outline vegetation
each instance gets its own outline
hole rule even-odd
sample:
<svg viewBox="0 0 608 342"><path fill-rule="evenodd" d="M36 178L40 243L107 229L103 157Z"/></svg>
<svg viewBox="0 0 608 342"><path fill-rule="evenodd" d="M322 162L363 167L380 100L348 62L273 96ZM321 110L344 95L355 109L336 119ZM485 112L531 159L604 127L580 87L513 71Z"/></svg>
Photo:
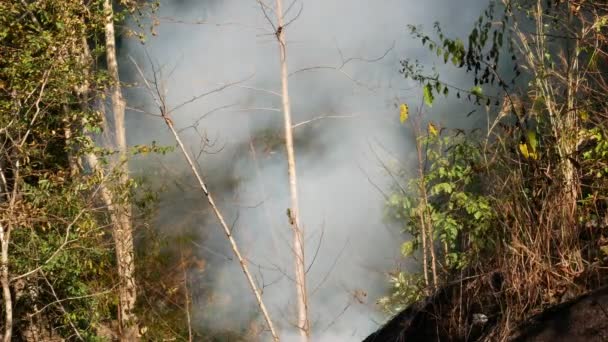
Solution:
<svg viewBox="0 0 608 342"><path fill-rule="evenodd" d="M109 339L130 328L117 312L121 307L118 299L124 276L115 270L120 258L110 237L117 227L122 226L130 237L130 215L124 218L123 224L117 224L118 212L129 206L132 191L136 183L125 174L126 157L117 159L113 150L100 147L95 140L108 140L103 102L108 87L116 82L103 66L106 54L104 28L116 18L107 11L107 2L97 1L85 4L80 1L39 1L35 2L3 2L0 6L0 117L2 148L0 177L1 181L1 215L3 314L4 341L19 340L56 340L62 338L85 340ZM103 130L106 136L97 136Z"/></svg>
<svg viewBox="0 0 608 342"><path fill-rule="evenodd" d="M490 3L465 39L449 36L438 22L431 33L412 25L408 30L446 66L464 70L472 82L464 87L445 82L435 68L429 71L420 61L405 59L401 64L402 76L419 83L422 106L413 113L407 103L399 105L401 125L411 132L417 167L403 171L387 203L387 217L401 226L408 239L400 246L403 258L415 258L418 272L395 271L390 277L391 291L379 303L392 314L442 290L454 293L442 314L442 328L456 340L505 340L519 324L535 313L606 284L608 249L608 5L599 0L504 0ZM193 220L217 219L260 310L249 313L251 325L239 331L208 331L192 323L193 281L210 282L214 275L192 243L206 234L184 223L174 222L175 236L154 228L161 180L174 177L159 170L136 178L127 164L134 158L171 152L172 148L155 144L126 146L124 109L115 40L134 37L145 43L148 28L142 18L159 7L155 2L94 0L0 1L0 285L2 289L1 324L3 341L116 340L257 340L264 329L278 341L285 326L274 324L262 299L266 284L257 279L253 269L260 268L243 255L230 225L208 189L209 182L174 127L158 70L150 77L132 60L140 79L160 110L156 115L167 124L197 181L197 198L203 209ZM285 121L284 134L264 127L239 151L255 155L257 146L263 158L286 146L291 207L279 215L292 229L293 285L294 330L303 342L314 336L305 277L312 266L305 258L303 225L300 221L295 163L296 153L313 145L312 136L294 134L289 94L285 29L293 20L284 22L281 0L273 11L260 0L261 10L272 27L279 48L282 92L265 91L280 98ZM465 130L444 127L427 116L440 96L468 102L489 118L485 129ZM492 323L472 334L473 316L480 308ZM211 301L202 315L212 316L221 304ZM119 25L131 18L137 31ZM214 297L204 285L199 297ZM174 196L184 196L180 184ZM211 143L199 134L203 145ZM206 95L228 88L224 85Z"/></svg>
<svg viewBox="0 0 608 342"><path fill-rule="evenodd" d="M606 149L606 50L608 7L601 1L539 1L505 1L499 6L492 3L472 30L466 47L460 39L448 38L437 23L434 35L427 35L419 28L411 26L411 33L446 63L465 70L473 76L473 86L467 90L443 82L438 73L428 74L417 61L403 60L403 74L422 84L424 102L430 108L436 96L456 94L485 107L490 119L485 134L439 130L429 123L428 133L420 131L422 117L411 119L419 155L420 173L407 187L399 188L388 202L392 217L401 221L412 238L403 244L402 255L423 254L421 276L398 274L392 279L394 293L381 301L389 310L409 305L433 289L458 284L454 290L460 292L446 312L445 329L456 339L469 339L472 309L484 306L496 324L481 335L492 340L504 338L524 319L550 305L565 301L605 283L607 210Z"/></svg>
<svg viewBox="0 0 608 342"><path fill-rule="evenodd" d="M100 39L101 11L98 5L91 6L89 11L77 2L54 2L44 1L25 6L14 2L3 2L0 6L0 60L0 97L2 136L2 268L4 341L21 338L39 338L51 340L55 334L92 338L105 317L117 306L110 292L113 259L104 228L107 222L95 198L101 186L112 183L112 177L81 169L76 160L85 153L96 153L103 159L102 151L94 149L89 132L100 126L100 112L81 107L80 91L85 87L95 94L104 88L106 80L105 73L93 71L89 62L81 58L83 41ZM48 325L57 326L58 330L48 330Z"/></svg>

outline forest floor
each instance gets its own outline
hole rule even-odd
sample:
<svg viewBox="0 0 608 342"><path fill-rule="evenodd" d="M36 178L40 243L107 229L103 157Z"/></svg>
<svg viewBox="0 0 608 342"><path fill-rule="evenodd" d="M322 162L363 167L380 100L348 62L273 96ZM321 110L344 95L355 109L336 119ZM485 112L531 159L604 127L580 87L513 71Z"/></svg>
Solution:
<svg viewBox="0 0 608 342"><path fill-rule="evenodd" d="M608 341L608 287L603 287L572 300L550 307L515 327L506 339L510 341L527 341L542 342L559 341L584 342ZM364 342L382 341L386 342L399 341L455 341L439 326L437 318L442 316L438 311L445 312L446 306L445 299L449 296L448 291L444 289L437 294L413 305L399 313L377 331L369 336ZM490 341L494 340L491 333L496 325L496 320L489 319L484 325L469 323L470 337L467 341ZM468 313L471 317L475 313Z"/></svg>

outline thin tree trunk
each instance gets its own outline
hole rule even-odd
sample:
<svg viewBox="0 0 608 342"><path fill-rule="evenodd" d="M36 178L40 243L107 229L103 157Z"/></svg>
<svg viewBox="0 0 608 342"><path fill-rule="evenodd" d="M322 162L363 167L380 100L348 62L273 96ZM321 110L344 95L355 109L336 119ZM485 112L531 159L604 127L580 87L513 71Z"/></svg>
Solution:
<svg viewBox="0 0 608 342"><path fill-rule="evenodd" d="M173 125L172 121L167 115L164 108L160 107L162 116L177 142L186 160L197 180L207 200L224 231L224 232L230 243L232 249L240 264L249 284L251 289L254 293L260 309L268 326L274 341L279 341L279 338L262 298L262 293L256 284L250 272L245 260L242 256L230 229L223 216L216 205L214 200L205 183L199 173Z"/></svg>
<svg viewBox="0 0 608 342"><path fill-rule="evenodd" d="M9 273L8 250L10 238L10 226L8 225L0 224L0 284L2 288L2 297L4 304L5 318L3 342L10 342L12 334L13 323L12 306L12 298L10 290L9 277ZM8 194L9 190L7 181L4 175L4 166L1 159L0 161L0 194ZM7 195L2 195L2 201L8 201Z"/></svg>
<svg viewBox="0 0 608 342"><path fill-rule="evenodd" d="M143 81L160 110L161 116L174 137L190 168L193 174L197 180L202 191L220 224L230 244L232 250L238 260L249 285L256 298L258 305L274 341L277 342L280 340L270 316L262 298L262 293L255 281L244 258L243 258L237 243L232 234L231 230L225 220L223 215L217 206L213 197L209 191L206 184L197 169L192 158L188 153L179 135L174 126L165 106L165 102L160 93L154 91L152 87L135 61L131 57L131 60L135 66Z"/></svg>
<svg viewBox="0 0 608 342"><path fill-rule="evenodd" d="M580 40L577 39L572 42L568 42L575 45L569 47L569 51L570 57L567 61L567 103L565 117L563 120L562 138L557 141L563 144L562 149L565 155L562 158L565 187L566 199L565 215L564 219L571 224L575 223L574 213L576 209L576 204L578 197L578 178L576 169L571 160L574 156L577 144L578 120L578 114L576 100L576 96L579 85L578 73L579 69L579 61ZM574 28L572 12L571 12L569 20Z"/></svg>
<svg viewBox="0 0 608 342"><path fill-rule="evenodd" d="M114 202L113 195L108 185L102 182L100 185L100 194L101 200L104 204L110 216L110 221L113 227L113 234L115 241L119 235L115 233L117 229L125 224L124 218L121 217L120 210ZM85 111L89 109L89 83L85 79L85 84L77 88L76 92L79 98L81 110ZM101 174L103 179L105 174L103 167L99 163L97 156L92 153L87 153L84 158L91 169ZM89 47L85 37L82 37L82 63L85 68L88 68L92 63ZM101 125L103 132L102 139L109 144L107 129L107 121L105 117L102 117ZM121 320L124 316L121 304L121 310L119 320L119 330L125 331ZM73 168L77 168L72 172L79 172L80 165L74 165ZM130 222L127 215L127 225L130 231ZM116 243L117 250L119 246L124 247L124 245ZM84 70L88 77L88 69ZM126 335L123 339L129 339ZM127 237L132 240L131 235ZM119 275L122 274L120 268ZM119 290L121 292L122 286Z"/></svg>
<svg viewBox="0 0 608 342"><path fill-rule="evenodd" d="M308 341L310 334L310 329L308 317L308 302L306 286L306 275L304 249L304 243L302 227L300 223L298 197L296 166L293 139L293 133L292 120L290 110L290 99L288 91L288 71L286 57L286 43L284 26L282 0L276 0L276 6L277 24L278 26L276 34L278 40L280 53L281 91L285 130L285 143L287 155L290 196L290 208L288 212L289 220L293 230L293 247L295 263L295 271L297 311L298 320L297 325L301 337L303 341Z"/></svg>
<svg viewBox="0 0 608 342"><path fill-rule="evenodd" d="M429 285L428 276L428 267L427 250L430 252L431 260L430 264L433 277L433 286L435 290L438 286L438 282L436 268L436 259L435 252L431 218L429 214L424 169L424 163L421 144L419 140L420 136L420 127L417 128L418 133L416 137L416 144L418 163L419 191L423 206L422 211L419 213L422 226L423 259L424 275L427 287Z"/></svg>
<svg viewBox="0 0 608 342"><path fill-rule="evenodd" d="M429 280L428 271L428 265L427 246L426 235L427 237L425 220L424 219L425 215L424 211L423 211L418 214L419 216L421 227L422 232L421 233L422 240L423 260L423 274L425 282L425 286L428 288L430 284Z"/></svg>
<svg viewBox="0 0 608 342"><path fill-rule="evenodd" d="M421 231L423 256L423 274L425 282L427 289L430 285L428 272L429 268L428 266L427 245L427 231L425 219L425 209L418 213L420 221L421 227ZM417 133L415 137L416 141L416 146L418 161L418 165L419 181L420 183L419 188L420 196L422 196L422 191L420 190L424 187L424 183L423 176L424 178L422 154L419 138L421 137ZM418 133L419 133L419 129L417 129Z"/></svg>
<svg viewBox="0 0 608 342"><path fill-rule="evenodd" d="M437 262L437 258L436 256L434 239L433 234L433 227L430 210L428 206L428 203L426 189L423 182L423 192L422 194L425 208L425 211L428 223L427 231L428 235L428 247L430 252L431 260L431 269L433 277L433 281L434 289L438 288Z"/></svg>
<svg viewBox="0 0 608 342"><path fill-rule="evenodd" d="M188 284L188 275L186 269L186 263L183 254L183 247L184 246L180 245L180 261L184 282L184 290L185 310L187 322L188 332L188 341L191 342L193 341L192 326L191 320L190 305L190 300Z"/></svg>
<svg viewBox="0 0 608 342"><path fill-rule="evenodd" d="M134 249L131 220L131 209L129 203L118 203L114 202L113 233L117 259L119 282L119 293L121 340L128 341L139 339L136 317L134 311L137 294L134 275L135 271L134 260ZM122 185L127 183L128 179L127 151L125 129L125 106L122 96L116 54L114 19L111 0L104 0L104 10L106 17L105 30L107 66L111 82L111 97L114 126L114 138L115 146L119 152L119 164L121 168L119 181Z"/></svg>
<svg viewBox="0 0 608 342"><path fill-rule="evenodd" d="M8 252L10 233L9 226L0 225L0 281L2 288L2 296L4 304L5 315L4 330L3 342L10 342L12 337L13 322L12 303L12 298L10 290L9 278Z"/></svg>

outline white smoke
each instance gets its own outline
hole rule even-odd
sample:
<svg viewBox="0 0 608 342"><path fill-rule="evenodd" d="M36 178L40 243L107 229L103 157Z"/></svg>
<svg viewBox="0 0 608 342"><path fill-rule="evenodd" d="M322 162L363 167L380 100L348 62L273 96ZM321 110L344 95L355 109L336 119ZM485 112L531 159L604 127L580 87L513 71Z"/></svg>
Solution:
<svg viewBox="0 0 608 342"><path fill-rule="evenodd" d="M383 225L384 197L380 190L389 191L392 181L379 163L377 154L386 162L388 149L397 160L409 162L412 148L408 130L400 125L395 105L404 101L414 108L420 103L421 91L399 74L399 59L410 58L430 61L428 51L408 35L406 24L423 24L430 32L434 21L440 21L451 36L462 36L478 16L486 0L375 0L297 0L287 17L292 19L303 5L301 15L286 28L289 71L321 66L328 67L296 73L289 78L295 124L325 115L344 116L317 120L296 129L297 157L302 220L306 230L308 263L316 256L307 276L314 341L359 341L376 329L384 319L375 306L375 300L386 292L387 282L385 272L395 266L402 238L398 228ZM216 154L205 154L200 158L201 166L230 221L237 217L236 234L260 281L265 284L264 297L287 342L294 336L293 283L281 272L291 275L292 260L288 244L292 240L285 211L288 206L286 165L280 145L265 150L257 144L258 169L247 147L252 135L263 128L282 128L282 113L270 109L279 109L280 98L267 91L279 92L280 87L277 44L270 26L255 0L169 1L161 4L159 34L144 45L153 61L162 67L169 108L232 81L238 83L184 106L172 113L176 126L187 127L211 111L198 125L224 149ZM196 293L196 287L212 286L213 292L229 298L214 318L202 315L207 308L205 298L195 298L195 317L200 325L229 329L242 327L256 311L254 300L246 285L238 263L216 256L231 254L214 221L202 214L192 214L205 207L196 188L182 192L165 194L159 225L169 232L176 219L185 220L189 215L203 219L188 221L206 234L200 253L217 260L212 283L190 285ZM128 143L173 143L161 120L132 111L128 122ZM464 120L463 111L448 112L446 102L440 100L429 115L451 122ZM131 42L123 51L124 66L127 54L132 55L150 75L151 71L141 45ZM153 103L140 92L132 90L128 93L129 105L155 111ZM162 160L179 174L188 175L188 169L179 167L182 160L177 153ZM183 134L194 151L199 147L200 138L190 130ZM227 179L235 181L229 187L217 183ZM131 69L124 78L134 80ZM188 25L177 21L202 23Z"/></svg>

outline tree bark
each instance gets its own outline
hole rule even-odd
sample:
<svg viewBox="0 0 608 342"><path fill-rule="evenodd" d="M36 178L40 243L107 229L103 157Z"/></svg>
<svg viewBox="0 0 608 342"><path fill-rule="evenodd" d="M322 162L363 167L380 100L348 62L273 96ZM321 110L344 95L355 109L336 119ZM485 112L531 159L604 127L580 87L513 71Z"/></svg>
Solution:
<svg viewBox="0 0 608 342"><path fill-rule="evenodd" d="M128 341L139 339L137 324L137 318L134 313L134 309L137 295L134 275L135 271L134 260L134 249L131 220L131 209L128 203L118 203L114 202L114 208L109 208L112 213L113 229L119 280L119 317L121 329L121 340ZM114 126L114 139L115 147L119 152L120 184L126 184L128 180L127 149L125 131L125 105L122 97L116 53L114 18L111 0L104 0L104 11L106 16L105 29L105 38L107 66L111 82L111 97ZM110 195L102 191L103 196L106 202L112 203Z"/></svg>
<svg viewBox="0 0 608 342"><path fill-rule="evenodd" d="M308 315L308 302L306 284L306 275L303 232L302 227L300 224L297 181L296 166L293 139L293 131L291 114L290 109L290 99L288 89L288 71L286 57L286 45L283 14L282 0L276 0L276 6L277 24L278 26L276 34L279 43L281 87L282 103L284 118L285 140L285 144L287 156L290 198L290 208L288 212L288 216L293 232L293 248L295 264L295 271L297 311L297 325L302 341L308 341L310 334L310 329Z"/></svg>
<svg viewBox="0 0 608 342"><path fill-rule="evenodd" d="M12 333L12 321L13 317L12 312L12 299L10 290L9 277L8 252L10 233L9 226L5 226L4 224L0 224L0 284L2 288L2 298L4 303L5 317L5 328L3 338L3 342L10 342ZM0 160L0 194L7 194L9 190L7 181L4 175L4 164L2 160ZM3 195L1 200L3 201L7 200L6 195Z"/></svg>
<svg viewBox="0 0 608 342"><path fill-rule="evenodd" d="M9 277L8 252L10 232L9 226L0 225L0 281L2 288L2 296L4 303L5 316L4 329L3 342L10 342L12 337L13 322L12 305L12 298L10 290Z"/></svg>

